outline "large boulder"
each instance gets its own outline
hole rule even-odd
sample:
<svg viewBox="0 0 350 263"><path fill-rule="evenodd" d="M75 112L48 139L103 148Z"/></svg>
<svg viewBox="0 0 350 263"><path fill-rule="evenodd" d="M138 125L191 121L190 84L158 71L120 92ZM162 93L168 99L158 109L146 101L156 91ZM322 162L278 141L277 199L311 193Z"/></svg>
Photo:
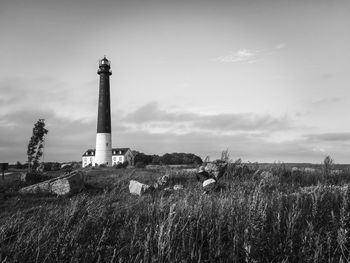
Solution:
<svg viewBox="0 0 350 263"><path fill-rule="evenodd" d="M51 192L60 196L78 192L82 190L84 186L84 173L82 172L75 172L77 173L72 173L70 174L66 177L61 178L52 182L50 186L51 186Z"/></svg>
<svg viewBox="0 0 350 263"><path fill-rule="evenodd" d="M65 195L72 194L78 192L84 188L84 173L81 171L75 171L66 175L55 178L39 183L25 187L20 189L19 192L23 194L55 194L60 196Z"/></svg>
<svg viewBox="0 0 350 263"><path fill-rule="evenodd" d="M150 186L139 182L134 180L131 180L129 184L129 192L134 195L138 195L141 196L151 190L151 188Z"/></svg>

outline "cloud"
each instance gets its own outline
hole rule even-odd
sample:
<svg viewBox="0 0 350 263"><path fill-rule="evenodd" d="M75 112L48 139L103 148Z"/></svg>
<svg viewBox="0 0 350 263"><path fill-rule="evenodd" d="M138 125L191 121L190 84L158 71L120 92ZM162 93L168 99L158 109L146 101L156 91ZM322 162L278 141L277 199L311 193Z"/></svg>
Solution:
<svg viewBox="0 0 350 263"><path fill-rule="evenodd" d="M334 141L346 140L350 142L350 133L325 134L309 135L303 138L289 141L277 141L270 140L271 134L291 128L288 118L277 118L267 115L243 114L223 114L209 115L187 112L173 112L161 109L157 103L151 103L122 116L112 116L112 138L114 147L126 147L152 154L163 154L167 152L191 152L204 157L209 154L212 158L218 158L223 149L229 148L233 159L241 156L244 160L257 161L309 161L322 160L324 154L336 149L331 147ZM8 158L2 161L14 162L18 160L22 162L26 160L26 148L35 122L40 118L44 118L49 132L46 137L45 148L45 161L61 161L80 160L82 154L86 149L95 145L96 120L75 120L59 115L51 110L26 110L0 114L0 156ZM333 156L337 160L342 160L342 154ZM324 149L323 152L316 149Z"/></svg>
<svg viewBox="0 0 350 263"><path fill-rule="evenodd" d="M236 51L232 51L227 55L216 58L215 61L226 63L244 62L245 63L253 63L256 61L257 55L261 52L257 51L255 51L244 49L243 49Z"/></svg>
<svg viewBox="0 0 350 263"><path fill-rule="evenodd" d="M275 49L279 50L280 49L284 49L286 46L286 44L284 43L279 43L275 45Z"/></svg>
<svg viewBox="0 0 350 263"><path fill-rule="evenodd" d="M50 131L46 136L44 152L45 151L45 161L61 161L78 160L83 151L91 145L89 144L94 144L94 138L95 134L92 127L95 127L95 122L88 122L84 120L79 121L59 116L50 110L45 111L39 110L24 110L0 115L1 120L0 127L1 132L0 141L0 152L2 157L9 159L4 161L14 162L18 160L22 162L26 160L27 145L32 134L32 130L35 122L40 118L45 118L46 128Z"/></svg>
<svg viewBox="0 0 350 263"><path fill-rule="evenodd" d="M239 113L227 113L208 115L190 112L173 112L161 109L157 103L153 102L141 107L133 112L126 115L122 120L127 124L131 125L136 129L141 129L150 131L167 132L171 131L181 133L193 131L221 132L225 133L230 132L248 131L253 132L279 130L287 129L290 125L289 121L286 116L278 117L274 117L267 114Z"/></svg>
<svg viewBox="0 0 350 263"><path fill-rule="evenodd" d="M224 63L245 63L249 64L254 63L260 60L263 56L271 55L275 52L274 51L283 49L287 46L286 45L285 43L277 43L273 48L262 50L256 50L242 49L235 51L230 51L229 54L222 56L217 57L217 58L213 60L219 62Z"/></svg>
<svg viewBox="0 0 350 263"><path fill-rule="evenodd" d="M328 98L324 98L313 101L312 104L316 106L325 105L336 103L340 102L341 100L342 102L342 98L336 97L326 97Z"/></svg>
<svg viewBox="0 0 350 263"><path fill-rule="evenodd" d="M95 112L95 108L91 108L91 105L95 105L96 101L96 89L91 87L94 83L89 82L80 84L84 87L84 94L82 94L82 88L72 87L72 85L54 78L43 76L36 78L6 77L0 80L0 92L1 96L0 111L2 114L17 111L18 109L31 111L32 109L41 110L49 110L57 112L61 115L78 119L83 117L88 118Z"/></svg>
<svg viewBox="0 0 350 263"><path fill-rule="evenodd" d="M305 135L306 139L313 141L330 142L350 142L350 132L339 132L337 133L327 133L311 134Z"/></svg>
<svg viewBox="0 0 350 263"><path fill-rule="evenodd" d="M268 141L264 137L259 134L254 134L242 133L226 135L208 133L201 131L183 134L169 133L151 133L147 131L133 131L123 132L118 134L119 140L123 142L125 146L131 147L150 154L163 154L169 152L192 152L197 154L204 158L208 155L213 159L220 157L221 151L228 148L233 159L242 158L246 161L273 162L276 161L287 161L291 162L296 161L314 162L316 160L322 160L324 153L315 151L314 146L303 141L279 142L279 143Z"/></svg>

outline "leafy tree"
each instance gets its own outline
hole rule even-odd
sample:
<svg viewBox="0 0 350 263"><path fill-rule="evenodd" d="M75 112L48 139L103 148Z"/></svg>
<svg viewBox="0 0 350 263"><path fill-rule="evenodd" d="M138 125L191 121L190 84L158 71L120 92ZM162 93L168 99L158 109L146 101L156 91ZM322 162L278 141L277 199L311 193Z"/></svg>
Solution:
<svg viewBox="0 0 350 263"><path fill-rule="evenodd" d="M134 157L135 155L134 161L135 163L140 162L141 162L147 165L148 164L152 163L153 157L152 155L147 155L143 153L135 151L134 152Z"/></svg>
<svg viewBox="0 0 350 263"><path fill-rule="evenodd" d="M163 164L167 165L178 164L202 164L203 161L202 160L200 157L195 155L191 153L170 153L172 154L167 153L160 157L160 163Z"/></svg>
<svg viewBox="0 0 350 263"><path fill-rule="evenodd" d="M39 166L39 161L43 153L44 143L44 137L48 132L48 131L45 127L45 120L43 119L39 119L35 125L34 125L32 137L31 137L29 142L27 151L28 161L28 169L29 171L34 170Z"/></svg>
<svg viewBox="0 0 350 263"><path fill-rule="evenodd" d="M135 163L139 163L139 165L146 165L150 164L159 165L159 164L163 165L184 164L202 164L203 162L201 158L191 153L167 153L162 156L154 155L148 155L140 152L134 151L135 161Z"/></svg>

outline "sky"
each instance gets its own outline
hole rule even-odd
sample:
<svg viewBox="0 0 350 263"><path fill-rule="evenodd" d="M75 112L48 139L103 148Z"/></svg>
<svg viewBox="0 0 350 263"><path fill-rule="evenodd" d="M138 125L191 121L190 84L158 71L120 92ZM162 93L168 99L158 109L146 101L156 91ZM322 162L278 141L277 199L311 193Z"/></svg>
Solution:
<svg viewBox="0 0 350 263"><path fill-rule="evenodd" d="M346 0L169 0L77 0L0 0L0 162L25 162L27 147L35 121L43 117L49 132L45 140L44 161L79 161L85 150L95 145L99 77L97 73L98 61L105 55L110 60L113 73L111 77L112 139L113 147L127 147L149 154L160 154L175 152L188 152L213 159L219 158L222 151L228 149L232 159L255 162L304 162L321 163L326 155L331 155L336 163L350 163L350 122L347 114L350 103L349 71L350 67L350 36L348 28L350 24L350 1Z"/></svg>

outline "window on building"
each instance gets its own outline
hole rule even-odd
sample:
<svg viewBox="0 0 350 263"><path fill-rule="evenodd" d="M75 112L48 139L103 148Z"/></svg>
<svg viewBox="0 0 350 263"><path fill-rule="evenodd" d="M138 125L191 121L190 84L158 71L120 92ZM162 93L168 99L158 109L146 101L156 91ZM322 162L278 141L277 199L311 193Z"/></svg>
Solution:
<svg viewBox="0 0 350 263"><path fill-rule="evenodd" d="M123 159L123 157L119 157L119 161L122 161Z"/></svg>

